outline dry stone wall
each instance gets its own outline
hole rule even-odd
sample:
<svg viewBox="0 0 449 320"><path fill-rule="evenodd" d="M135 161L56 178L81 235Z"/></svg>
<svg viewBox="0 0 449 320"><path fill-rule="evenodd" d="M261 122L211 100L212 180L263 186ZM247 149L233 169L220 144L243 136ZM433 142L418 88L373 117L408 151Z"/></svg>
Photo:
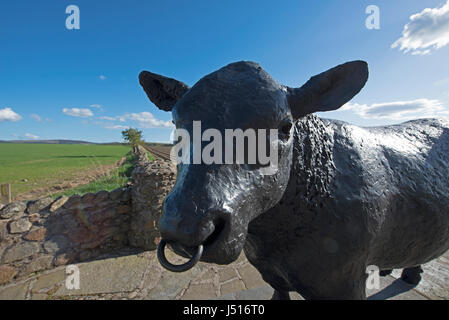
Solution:
<svg viewBox="0 0 449 320"><path fill-rule="evenodd" d="M25 276L35 272L76 261L86 260L113 249L125 246L129 243L127 237L131 209L130 188L121 188L111 192L101 191L95 194L89 193L82 196L76 195L69 198L64 196L57 199L45 198L35 201L11 203L3 207L0 212L0 284L10 281L14 278Z"/></svg>
<svg viewBox="0 0 449 320"><path fill-rule="evenodd" d="M166 160L158 159L152 162L148 161L147 152L141 147L138 148L138 161L132 174L132 216L129 235L130 245L148 250L155 250L160 238L157 228L157 223L160 217L164 198L172 188L176 179L176 168L170 161Z"/></svg>
<svg viewBox="0 0 449 320"><path fill-rule="evenodd" d="M175 181L175 169L169 161L159 160L150 162L144 149L139 149L138 159L132 174L132 185L109 192L88 193L82 196L76 195L69 197L63 196L57 199L49 197L33 201L20 201L0 206L0 285L26 276L32 273L58 266L92 259L104 253L120 248L130 246L148 250L155 249L159 240L157 225L162 209L163 200Z"/></svg>

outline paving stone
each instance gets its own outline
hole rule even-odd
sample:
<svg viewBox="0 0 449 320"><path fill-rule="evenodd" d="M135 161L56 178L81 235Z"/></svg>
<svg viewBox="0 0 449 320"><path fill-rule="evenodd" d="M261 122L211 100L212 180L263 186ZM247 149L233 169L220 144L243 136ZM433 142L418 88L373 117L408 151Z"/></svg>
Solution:
<svg viewBox="0 0 449 320"><path fill-rule="evenodd" d="M248 261L247 260L247 259L243 251L242 251L238 258L234 263L236 264L240 264Z"/></svg>
<svg viewBox="0 0 449 320"><path fill-rule="evenodd" d="M175 273L167 271L163 272L160 279L158 283L149 293L146 298L150 300L171 300L175 299L188 284L192 280L190 279L194 279L201 274L201 270L196 266L191 269L185 272L181 273Z"/></svg>
<svg viewBox="0 0 449 320"><path fill-rule="evenodd" d="M46 294L36 293L31 295L31 300L46 300L48 299L48 295Z"/></svg>
<svg viewBox="0 0 449 320"><path fill-rule="evenodd" d="M149 290L153 289L158 283L162 276L162 272L163 272L162 268L157 262L157 261L152 260L149 267L147 268L149 269L146 273L143 283L142 289Z"/></svg>
<svg viewBox="0 0 449 320"><path fill-rule="evenodd" d="M270 300L273 295L274 291L272 287L268 285L266 285L262 287L245 290L240 291L235 294L236 298L236 300Z"/></svg>
<svg viewBox="0 0 449 320"><path fill-rule="evenodd" d="M77 265L80 272L80 289L69 290L64 286L60 287L58 291L54 294L55 296L76 295L90 295L103 293L124 292L130 292L135 290L140 284L143 278L144 273L149 263L148 259L138 257L137 255L132 255L115 258L111 258L102 260L97 260L85 263L81 263Z"/></svg>
<svg viewBox="0 0 449 320"><path fill-rule="evenodd" d="M191 284L184 294L183 295L181 299L184 300L202 300L209 299L216 296L216 290L213 284L211 283L206 283L202 284Z"/></svg>
<svg viewBox="0 0 449 320"><path fill-rule="evenodd" d="M232 267L227 267L229 268L221 269L218 271L219 279L220 283L230 280L234 278L237 278L238 276L236 272Z"/></svg>
<svg viewBox="0 0 449 320"><path fill-rule="evenodd" d="M370 300L427 300L424 296L415 291L412 286L402 281L391 276L380 277L380 290L372 289L367 289L367 299Z"/></svg>
<svg viewBox="0 0 449 320"><path fill-rule="evenodd" d="M430 299L441 300L441 299L448 300L449 298L449 285L448 287L449 279L449 265L445 261L448 252L444 255L437 259L421 266L425 272L421 273L422 279L418 285L414 289ZM402 271L402 269L394 269L391 275L392 276L397 279L400 279Z"/></svg>
<svg viewBox="0 0 449 320"><path fill-rule="evenodd" d="M214 271L211 267L209 270L204 273L203 274L200 278L202 281L209 280L214 280L216 275L215 269Z"/></svg>
<svg viewBox="0 0 449 320"><path fill-rule="evenodd" d="M23 283L12 286L6 288L0 289L0 300L24 300L26 297L26 295L28 287L28 283L26 282L24 283Z"/></svg>
<svg viewBox="0 0 449 320"><path fill-rule="evenodd" d="M245 285L248 289L261 287L265 285L266 283L263 279L259 272L253 266L249 264L248 264L238 268L238 271Z"/></svg>
<svg viewBox="0 0 449 320"><path fill-rule="evenodd" d="M418 285L415 289L427 297L431 299L438 300L449 300L449 265L444 262L444 257L442 257L429 263L423 265L422 267L424 271L421 275L422 279Z"/></svg>
<svg viewBox="0 0 449 320"><path fill-rule="evenodd" d="M257 270L242 260L239 264L235 263L227 266L220 266L212 264L200 263L190 270L184 273L172 273L162 268L157 260L155 251L138 254L134 252L120 252L103 256L103 260L97 260L79 264L81 290L67 290L64 284L66 276L64 267L37 277L31 293L31 299L47 299L49 293L55 299L118 299L207 299L230 300L260 300L271 299L274 290L262 280ZM396 278L400 276L401 270L393 270L393 276L381 277L381 285L379 290L366 290L370 300L381 299L402 300L407 299L420 300L428 298L435 299L448 299L446 293L448 289L449 261L448 256L444 256L439 259L423 266L424 270L422 282L415 288ZM0 298L5 297L9 299L25 299L27 286L21 284L0 288ZM167 258L176 263L181 263L184 259L167 250ZM217 291L215 286L220 274L223 279L229 279L220 287L220 296L216 297ZM297 292L290 292L290 299L295 300L303 300ZM238 276L232 267L237 267L242 280L231 278Z"/></svg>
<svg viewBox="0 0 449 320"><path fill-rule="evenodd" d="M231 293L235 293L244 289L244 285L242 281L238 279L236 279L221 285L220 288L220 293L221 295L225 295Z"/></svg>
<svg viewBox="0 0 449 320"><path fill-rule="evenodd" d="M223 295L217 298L213 298L209 300L236 300L236 298L235 293L231 293L229 294Z"/></svg>
<svg viewBox="0 0 449 320"><path fill-rule="evenodd" d="M34 284L32 289L33 293L35 293L43 289L48 289L53 288L57 285L61 284L66 278L65 269L59 269L44 275L39 276Z"/></svg>
<svg viewBox="0 0 449 320"><path fill-rule="evenodd" d="M290 299L293 300L305 300L301 295L296 292L290 292L289 295L290 295Z"/></svg>

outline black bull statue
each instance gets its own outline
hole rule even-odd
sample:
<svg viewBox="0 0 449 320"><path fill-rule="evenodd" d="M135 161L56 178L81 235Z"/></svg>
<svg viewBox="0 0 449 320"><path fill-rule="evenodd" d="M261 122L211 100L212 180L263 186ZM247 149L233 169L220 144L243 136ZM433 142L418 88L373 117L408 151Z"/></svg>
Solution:
<svg viewBox="0 0 449 320"><path fill-rule="evenodd" d="M353 61L336 67L313 77L300 88L291 88L279 84L255 62L239 62L230 64L204 77L191 88L179 81L145 71L140 74L139 80L150 100L162 110L171 111L175 125L192 133L192 121L201 121L202 129L215 128L221 131L230 128L278 129L278 171L271 175L262 174L261 165L229 164L179 164L176 183L166 199L159 224L162 240L158 251L161 264L173 271L182 271L191 267L199 260L219 264L228 264L236 260L243 248L248 259L275 290L274 299L288 299L288 291L296 291L307 299L364 299L368 266L376 265L384 276L394 268L403 268L402 279L415 284L420 280L421 264L436 258L449 248L449 123L441 120L423 119L390 126L362 128L344 122L317 118L313 112L336 110L346 103L362 89L368 78L368 65L362 61ZM183 266L171 265L162 253L167 243L180 255L193 258Z"/></svg>

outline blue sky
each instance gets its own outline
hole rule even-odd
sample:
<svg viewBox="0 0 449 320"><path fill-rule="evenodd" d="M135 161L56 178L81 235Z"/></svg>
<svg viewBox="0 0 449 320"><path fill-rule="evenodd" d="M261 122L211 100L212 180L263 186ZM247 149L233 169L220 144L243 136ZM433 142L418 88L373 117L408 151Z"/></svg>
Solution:
<svg viewBox="0 0 449 320"><path fill-rule="evenodd" d="M358 59L366 60L370 66L370 78L364 90L341 110L319 115L367 126L397 123L419 117L449 117L449 0L388 0L254 1L170 1L113 1L85 0L37 2L17 0L0 2L0 140L23 139L72 139L99 142L121 141L121 129L128 126L141 128L146 140L168 142L170 135L171 114L158 110L148 99L136 79L140 71L147 70L175 78L192 85L205 75L231 62L242 60L256 61L283 85L300 86L312 76L343 62ZM366 7L374 4L380 8L380 30L370 30L365 27ZM80 10L80 30L68 30L65 25L67 5L76 4Z"/></svg>

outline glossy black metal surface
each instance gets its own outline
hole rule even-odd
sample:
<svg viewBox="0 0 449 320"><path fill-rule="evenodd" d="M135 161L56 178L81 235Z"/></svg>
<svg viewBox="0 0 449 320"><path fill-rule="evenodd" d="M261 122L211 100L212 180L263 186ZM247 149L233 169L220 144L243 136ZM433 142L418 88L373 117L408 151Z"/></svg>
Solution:
<svg viewBox="0 0 449 320"><path fill-rule="evenodd" d="M147 93L152 91L156 105L165 110L171 110L176 127L192 131L192 120L201 121L203 130L211 127L222 131L226 128L278 128L281 133L289 121L292 125L290 131L279 136L279 170L273 175L265 175L260 167L244 165L205 165L179 164L176 184L164 202L164 213L159 223L162 237L171 243L178 254L188 257L192 246L205 245L201 261L225 264L235 261L243 248L249 260L276 291L275 297L287 297L286 292L295 290L308 299L365 299L366 266L375 265L382 270L405 267L412 274L416 267L437 257L449 249L449 123L443 120L427 119L411 121L399 125L369 128L362 128L344 122L322 119L311 114L317 111L328 111L338 109L362 89L369 75L366 62L354 61L339 66L312 78L301 88L290 88L279 84L254 62L233 63L203 78L187 90L181 82L148 87L141 81ZM164 78L154 75L158 82ZM180 98L179 90L186 92Z"/></svg>
<svg viewBox="0 0 449 320"><path fill-rule="evenodd" d="M183 264L179 265L175 265L171 263L166 259L164 250L167 244L167 242L163 239L161 239L157 249L157 253L158 259L162 266L168 270L174 272L184 272L192 268L200 259L202 255L203 251L203 245L199 245L190 260Z"/></svg>

